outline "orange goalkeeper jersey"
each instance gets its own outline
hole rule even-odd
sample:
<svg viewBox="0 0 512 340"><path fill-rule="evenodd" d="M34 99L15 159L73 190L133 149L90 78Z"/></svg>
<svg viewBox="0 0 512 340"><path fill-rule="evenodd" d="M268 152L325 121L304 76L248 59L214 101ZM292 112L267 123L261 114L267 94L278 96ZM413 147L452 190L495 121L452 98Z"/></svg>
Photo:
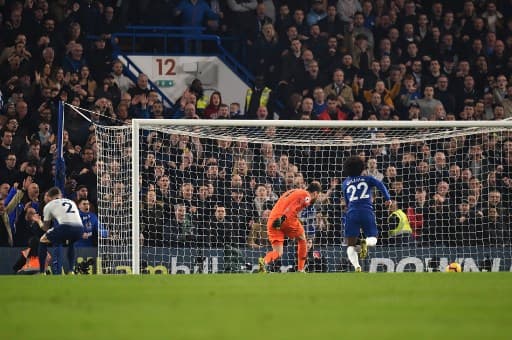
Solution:
<svg viewBox="0 0 512 340"><path fill-rule="evenodd" d="M278 200L272 210L269 217L269 221L273 221L275 219L285 215L287 219L298 219L298 214L301 210L310 205L311 201L311 197L309 193L305 190L301 189L292 189L282 194L282 195Z"/></svg>

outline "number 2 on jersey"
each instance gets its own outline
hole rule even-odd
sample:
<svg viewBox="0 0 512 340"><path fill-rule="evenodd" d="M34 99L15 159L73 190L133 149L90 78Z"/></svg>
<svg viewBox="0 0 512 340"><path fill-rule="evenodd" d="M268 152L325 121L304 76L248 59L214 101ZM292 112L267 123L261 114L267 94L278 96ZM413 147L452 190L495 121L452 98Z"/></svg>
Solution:
<svg viewBox="0 0 512 340"><path fill-rule="evenodd" d="M67 207L66 213L75 213L75 212L73 209L72 211L72 207L71 203L67 202L65 202L61 204L63 205L61 206Z"/></svg>
<svg viewBox="0 0 512 340"><path fill-rule="evenodd" d="M349 201L354 201L356 200L369 198L368 190L368 186L366 182L361 182L356 185L349 185L346 190L349 195ZM357 195L358 191L361 194Z"/></svg>

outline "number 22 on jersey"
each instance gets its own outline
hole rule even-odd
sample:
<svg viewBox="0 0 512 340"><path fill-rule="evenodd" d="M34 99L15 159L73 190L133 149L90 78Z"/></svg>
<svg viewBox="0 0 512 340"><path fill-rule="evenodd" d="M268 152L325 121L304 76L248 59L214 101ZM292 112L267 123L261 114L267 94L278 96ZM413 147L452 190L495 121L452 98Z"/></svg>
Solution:
<svg viewBox="0 0 512 340"><path fill-rule="evenodd" d="M368 184L364 182L361 182L356 185L354 184L349 185L346 189L346 191L349 197L349 202L355 201L361 199L366 199L370 197L368 193Z"/></svg>

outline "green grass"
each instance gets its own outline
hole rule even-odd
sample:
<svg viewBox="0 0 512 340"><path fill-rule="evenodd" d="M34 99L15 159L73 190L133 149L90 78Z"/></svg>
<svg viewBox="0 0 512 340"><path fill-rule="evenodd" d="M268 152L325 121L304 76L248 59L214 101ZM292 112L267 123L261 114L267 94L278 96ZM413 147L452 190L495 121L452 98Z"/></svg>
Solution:
<svg viewBox="0 0 512 340"><path fill-rule="evenodd" d="M512 339L512 273L364 274L290 274L274 274L130 276L45 276L23 277L10 276L0 278L0 339L272 339L454 339Z"/></svg>

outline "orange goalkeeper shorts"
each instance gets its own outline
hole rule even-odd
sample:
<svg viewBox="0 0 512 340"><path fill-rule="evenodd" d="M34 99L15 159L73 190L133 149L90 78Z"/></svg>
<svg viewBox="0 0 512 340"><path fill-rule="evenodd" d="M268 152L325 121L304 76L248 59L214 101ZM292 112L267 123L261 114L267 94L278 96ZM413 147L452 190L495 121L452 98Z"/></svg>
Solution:
<svg viewBox="0 0 512 340"><path fill-rule="evenodd" d="M297 218L292 220L287 220L282 224L280 229L275 229L269 221L267 224L267 231L269 240L272 245L277 244L283 244L284 242L285 236L292 239L297 238L304 234L304 229L301 223Z"/></svg>

